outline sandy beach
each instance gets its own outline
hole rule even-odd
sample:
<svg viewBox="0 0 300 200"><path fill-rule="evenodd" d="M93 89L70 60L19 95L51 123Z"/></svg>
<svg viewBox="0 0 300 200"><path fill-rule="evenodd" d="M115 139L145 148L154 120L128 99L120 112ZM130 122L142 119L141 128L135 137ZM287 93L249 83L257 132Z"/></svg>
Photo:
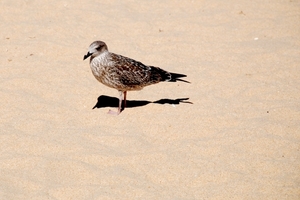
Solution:
<svg viewBox="0 0 300 200"><path fill-rule="evenodd" d="M45 199L57 200L80 199L90 200L119 199L207 200L212 199L281 199L293 200L300 199L300 0L248 1L231 0L226 2L216 0L176 1L107 1L58 1L0 0L1 23L0 86L0 199L7 200L28 199L32 200ZM92 75L88 60L82 61L90 44L96 40L106 41L109 51L173 72L186 74L191 84L180 82L172 83L162 82L139 91L127 92L128 106L119 116L107 115L108 109L117 109L118 92L99 83Z"/></svg>

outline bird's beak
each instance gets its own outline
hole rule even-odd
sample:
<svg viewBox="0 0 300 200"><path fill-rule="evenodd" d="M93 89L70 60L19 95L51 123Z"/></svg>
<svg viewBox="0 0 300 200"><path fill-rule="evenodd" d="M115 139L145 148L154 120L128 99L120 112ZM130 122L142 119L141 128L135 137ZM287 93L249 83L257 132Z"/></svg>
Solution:
<svg viewBox="0 0 300 200"><path fill-rule="evenodd" d="M93 54L89 52L85 55L84 56L83 60L84 60L91 56Z"/></svg>

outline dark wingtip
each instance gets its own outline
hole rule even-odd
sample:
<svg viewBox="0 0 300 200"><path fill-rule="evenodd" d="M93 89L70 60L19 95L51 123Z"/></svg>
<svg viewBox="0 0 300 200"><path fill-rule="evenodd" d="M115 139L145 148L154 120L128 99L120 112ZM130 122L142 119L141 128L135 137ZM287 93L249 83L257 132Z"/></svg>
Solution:
<svg viewBox="0 0 300 200"><path fill-rule="evenodd" d="M191 83L191 82L184 80L180 79L188 76L184 74L170 73L171 77L171 78L170 82L183 81L181 82Z"/></svg>
<svg viewBox="0 0 300 200"><path fill-rule="evenodd" d="M188 83L192 83L190 82L185 80L179 79L175 79L175 81L180 81Z"/></svg>

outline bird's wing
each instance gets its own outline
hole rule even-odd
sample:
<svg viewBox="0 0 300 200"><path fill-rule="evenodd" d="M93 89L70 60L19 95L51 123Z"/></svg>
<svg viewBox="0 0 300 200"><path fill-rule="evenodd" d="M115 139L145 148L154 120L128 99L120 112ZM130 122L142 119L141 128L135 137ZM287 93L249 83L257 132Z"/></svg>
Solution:
<svg viewBox="0 0 300 200"><path fill-rule="evenodd" d="M147 66L140 62L120 55L115 54L111 54L112 61L113 61L116 72L119 76L119 80L123 83L122 84L130 86L131 85L142 85L140 86L148 85L154 83L156 83L160 81L160 74L156 72L153 67Z"/></svg>

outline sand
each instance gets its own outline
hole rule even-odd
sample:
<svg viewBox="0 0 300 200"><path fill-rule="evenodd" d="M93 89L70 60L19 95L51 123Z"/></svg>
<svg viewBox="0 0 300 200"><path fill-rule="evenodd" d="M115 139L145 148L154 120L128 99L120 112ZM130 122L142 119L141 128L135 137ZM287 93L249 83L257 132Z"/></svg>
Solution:
<svg viewBox="0 0 300 200"><path fill-rule="evenodd" d="M0 111L0 199L162 199L166 200L185 199L300 199L300 194L300 54L300 0L255 1L235 0L224 2L216 0L179 1L49 1L1 0L0 5L1 26ZM114 105L118 92L97 82L90 70L88 61L82 60L90 44L96 40L106 41L110 51L174 72L187 74L191 84L181 83L160 83L136 92L128 92L129 107L118 116L107 115L108 109L116 109Z"/></svg>

